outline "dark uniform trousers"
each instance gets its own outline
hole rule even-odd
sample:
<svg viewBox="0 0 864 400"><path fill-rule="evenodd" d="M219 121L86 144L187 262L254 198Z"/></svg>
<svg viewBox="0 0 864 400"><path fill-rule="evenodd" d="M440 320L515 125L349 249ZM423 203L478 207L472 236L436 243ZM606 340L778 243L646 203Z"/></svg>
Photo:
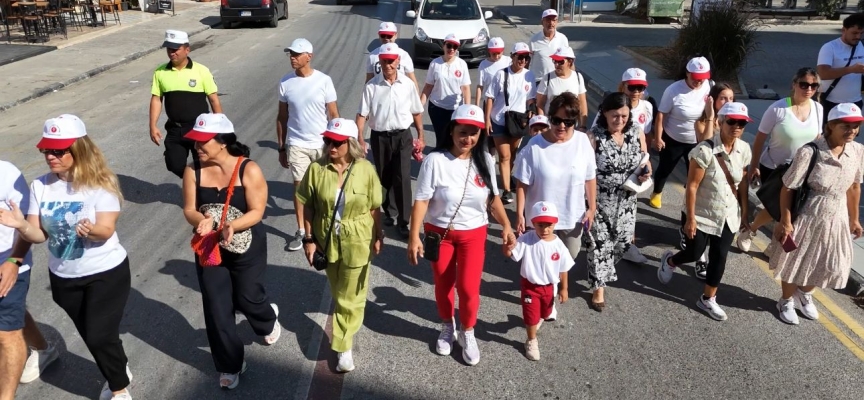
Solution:
<svg viewBox="0 0 864 400"><path fill-rule="evenodd" d="M407 226L410 215L412 198L411 191L411 178L410 174L411 162L411 155L413 148L413 140L409 129L390 131L371 131L371 147L377 172L385 192L382 207L389 216L394 203L398 214L397 226Z"/></svg>
<svg viewBox="0 0 864 400"><path fill-rule="evenodd" d="M165 123L166 136L164 140L164 156L167 169L182 179L185 168L188 164L188 158L190 151L194 161L197 161L198 155L194 148L194 141L182 137L191 130L194 126L195 121L184 123L180 123L169 120Z"/></svg>

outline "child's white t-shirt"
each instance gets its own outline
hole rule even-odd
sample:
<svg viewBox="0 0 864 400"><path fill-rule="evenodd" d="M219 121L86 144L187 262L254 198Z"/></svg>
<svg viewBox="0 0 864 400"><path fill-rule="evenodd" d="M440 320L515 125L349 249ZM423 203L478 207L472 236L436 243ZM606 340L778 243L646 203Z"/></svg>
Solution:
<svg viewBox="0 0 864 400"><path fill-rule="evenodd" d="M542 240L533 229L519 237L515 246L511 253L511 259L518 262L521 260L521 276L536 285L542 285L557 284L560 280L559 274L570 270L576 264L563 241L556 235L553 241Z"/></svg>

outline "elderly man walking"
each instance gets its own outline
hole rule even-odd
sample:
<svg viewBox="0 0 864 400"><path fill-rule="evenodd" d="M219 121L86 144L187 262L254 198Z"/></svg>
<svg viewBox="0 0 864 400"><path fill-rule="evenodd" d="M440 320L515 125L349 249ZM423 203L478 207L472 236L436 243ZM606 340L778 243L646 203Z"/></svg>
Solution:
<svg viewBox="0 0 864 400"><path fill-rule="evenodd" d="M529 69L534 75L537 84L550 73L555 70L555 65L551 57L560 48L569 47L569 40L563 33L557 32L556 28L558 23L558 12L554 9L548 9L542 12L541 18L542 30L531 37L530 48L532 52L533 60L530 64Z"/></svg>

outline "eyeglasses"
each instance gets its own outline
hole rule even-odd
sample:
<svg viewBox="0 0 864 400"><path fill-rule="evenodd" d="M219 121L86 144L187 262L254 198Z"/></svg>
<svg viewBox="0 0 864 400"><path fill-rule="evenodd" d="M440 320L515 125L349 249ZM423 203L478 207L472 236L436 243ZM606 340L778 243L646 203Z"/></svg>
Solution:
<svg viewBox="0 0 864 400"><path fill-rule="evenodd" d="M627 85L627 90L631 92L644 92L646 88L646 86L644 85Z"/></svg>
<svg viewBox="0 0 864 400"><path fill-rule="evenodd" d="M557 126L563 123L565 127L574 127L577 121L576 119L568 119L560 118L556 116L554 116L549 119L550 121L551 126Z"/></svg>
<svg viewBox="0 0 864 400"><path fill-rule="evenodd" d="M44 155L51 155L55 157L56 158L61 158L72 151L68 148L66 149L42 149L38 150Z"/></svg>
<svg viewBox="0 0 864 400"><path fill-rule="evenodd" d="M446 43L445 46L446 49L455 50L459 48L459 46L451 43Z"/></svg>
<svg viewBox="0 0 864 400"><path fill-rule="evenodd" d="M340 147L348 141L347 139L345 140L339 141L326 137L324 139L324 143L332 147L336 148Z"/></svg>
<svg viewBox="0 0 864 400"><path fill-rule="evenodd" d="M291 51L289 51L288 54L289 58L298 58L304 54L307 54L305 53L298 53Z"/></svg>
<svg viewBox="0 0 864 400"><path fill-rule="evenodd" d="M816 90L819 88L820 84L818 83L798 82L798 87L803 90L809 90L807 89Z"/></svg>
<svg viewBox="0 0 864 400"><path fill-rule="evenodd" d="M384 39L391 39L395 36L393 35L387 35L381 34L383 35L379 35L379 38Z"/></svg>
<svg viewBox="0 0 864 400"><path fill-rule="evenodd" d="M516 56L517 61L518 60L525 61L529 61L531 58L532 57L528 54L520 54Z"/></svg>
<svg viewBox="0 0 864 400"><path fill-rule="evenodd" d="M732 126L736 126L742 128L744 128L748 123L748 121L741 119L726 119L726 124Z"/></svg>

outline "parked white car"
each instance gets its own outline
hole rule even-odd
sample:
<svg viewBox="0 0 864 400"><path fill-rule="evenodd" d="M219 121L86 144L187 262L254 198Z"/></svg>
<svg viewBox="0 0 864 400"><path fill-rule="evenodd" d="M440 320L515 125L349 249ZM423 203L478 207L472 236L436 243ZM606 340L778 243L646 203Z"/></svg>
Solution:
<svg viewBox="0 0 864 400"><path fill-rule="evenodd" d="M447 35L452 33L460 40L459 57L472 64L477 64L488 56L487 43L489 39L489 30L485 20L492 18L492 11L483 12L478 0L420 0L418 11L410 10L406 12L406 17L414 19L413 53L411 58L418 60L428 61L443 55L444 39Z"/></svg>

